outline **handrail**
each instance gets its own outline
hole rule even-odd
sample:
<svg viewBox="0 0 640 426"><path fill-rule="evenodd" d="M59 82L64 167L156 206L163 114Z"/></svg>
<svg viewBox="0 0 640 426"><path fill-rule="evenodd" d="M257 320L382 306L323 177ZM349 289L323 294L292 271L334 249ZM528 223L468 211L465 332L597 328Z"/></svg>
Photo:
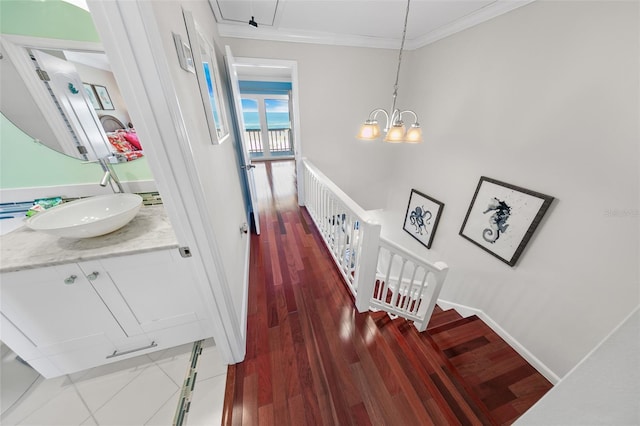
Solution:
<svg viewBox="0 0 640 426"><path fill-rule="evenodd" d="M381 225L371 220L371 215L361 207L307 159L302 159L304 198L303 202L348 287L354 296L357 310L362 312L372 309L383 310L393 316L400 316L413 321L419 331L424 331L430 318L449 267L443 262L430 262L394 242L381 237ZM387 252L388 256L386 267L384 256Z"/></svg>
<svg viewBox="0 0 640 426"><path fill-rule="evenodd" d="M380 237L381 245L385 245L393 249L397 254L402 254L404 258L418 264L423 264L430 269L440 272L445 270L449 267L445 262L439 261L432 263L426 260L421 258L416 254L405 248L383 237Z"/></svg>
<svg viewBox="0 0 640 426"><path fill-rule="evenodd" d="M356 215L360 217L364 221L371 222L369 213L360 206L353 200L322 172L309 161L305 157L302 161L307 170L316 176L316 178L323 182L327 189L333 192L345 205L348 208Z"/></svg>

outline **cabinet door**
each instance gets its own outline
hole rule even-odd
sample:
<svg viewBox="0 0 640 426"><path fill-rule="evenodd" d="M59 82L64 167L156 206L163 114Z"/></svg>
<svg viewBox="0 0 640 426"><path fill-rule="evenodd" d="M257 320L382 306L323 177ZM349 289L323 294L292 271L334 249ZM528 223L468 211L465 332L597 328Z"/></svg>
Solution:
<svg viewBox="0 0 640 426"><path fill-rule="evenodd" d="M46 356L90 346L104 347L105 351L114 350L111 342L124 337L124 332L77 265L70 264L2 274L1 284L1 313L36 346L42 355Z"/></svg>
<svg viewBox="0 0 640 426"><path fill-rule="evenodd" d="M188 266L189 259L182 259L175 250L165 250L121 257L107 258L94 262L84 262L80 265L87 275L98 269L103 270L111 282L95 280L91 282L120 322L127 334L133 336L142 332L147 333L192 322L197 322L199 318L198 313L201 309L201 302L196 293L191 273ZM116 301L120 295L120 303Z"/></svg>

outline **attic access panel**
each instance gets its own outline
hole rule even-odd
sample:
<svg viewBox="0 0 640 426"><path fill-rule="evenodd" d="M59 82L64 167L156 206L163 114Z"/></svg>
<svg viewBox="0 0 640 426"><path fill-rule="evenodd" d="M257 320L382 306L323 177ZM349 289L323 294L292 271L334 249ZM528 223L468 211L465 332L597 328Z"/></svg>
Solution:
<svg viewBox="0 0 640 426"><path fill-rule="evenodd" d="M253 17L259 26L274 26L279 0L240 1L234 0L210 0L213 7L218 9L221 18L223 22L238 22L247 23Z"/></svg>

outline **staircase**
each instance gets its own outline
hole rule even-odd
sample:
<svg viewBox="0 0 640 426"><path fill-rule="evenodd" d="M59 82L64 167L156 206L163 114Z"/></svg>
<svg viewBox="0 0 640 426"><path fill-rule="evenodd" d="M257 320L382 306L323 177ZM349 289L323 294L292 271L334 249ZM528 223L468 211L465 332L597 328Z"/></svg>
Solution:
<svg viewBox="0 0 640 426"><path fill-rule="evenodd" d="M450 378L457 386L461 394L466 396L466 402L472 406L479 422L500 425L512 423L542 397L552 387L551 383L538 372L477 316L463 318L453 309L444 311L437 305L425 333L420 333L420 338L429 342L439 355L442 367L450 373Z"/></svg>

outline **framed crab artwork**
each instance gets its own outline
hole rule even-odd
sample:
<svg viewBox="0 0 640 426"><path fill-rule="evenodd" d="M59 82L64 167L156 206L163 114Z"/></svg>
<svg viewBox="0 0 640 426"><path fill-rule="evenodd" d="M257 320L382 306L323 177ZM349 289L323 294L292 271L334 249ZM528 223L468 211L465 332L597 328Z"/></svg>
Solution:
<svg viewBox="0 0 640 426"><path fill-rule="evenodd" d="M403 229L427 248L431 248L431 246L444 205L444 204L412 188L410 196L404 223Z"/></svg>
<svg viewBox="0 0 640 426"><path fill-rule="evenodd" d="M553 197L483 176L481 177L461 228L460 235L509 265L514 266L553 201Z"/></svg>

